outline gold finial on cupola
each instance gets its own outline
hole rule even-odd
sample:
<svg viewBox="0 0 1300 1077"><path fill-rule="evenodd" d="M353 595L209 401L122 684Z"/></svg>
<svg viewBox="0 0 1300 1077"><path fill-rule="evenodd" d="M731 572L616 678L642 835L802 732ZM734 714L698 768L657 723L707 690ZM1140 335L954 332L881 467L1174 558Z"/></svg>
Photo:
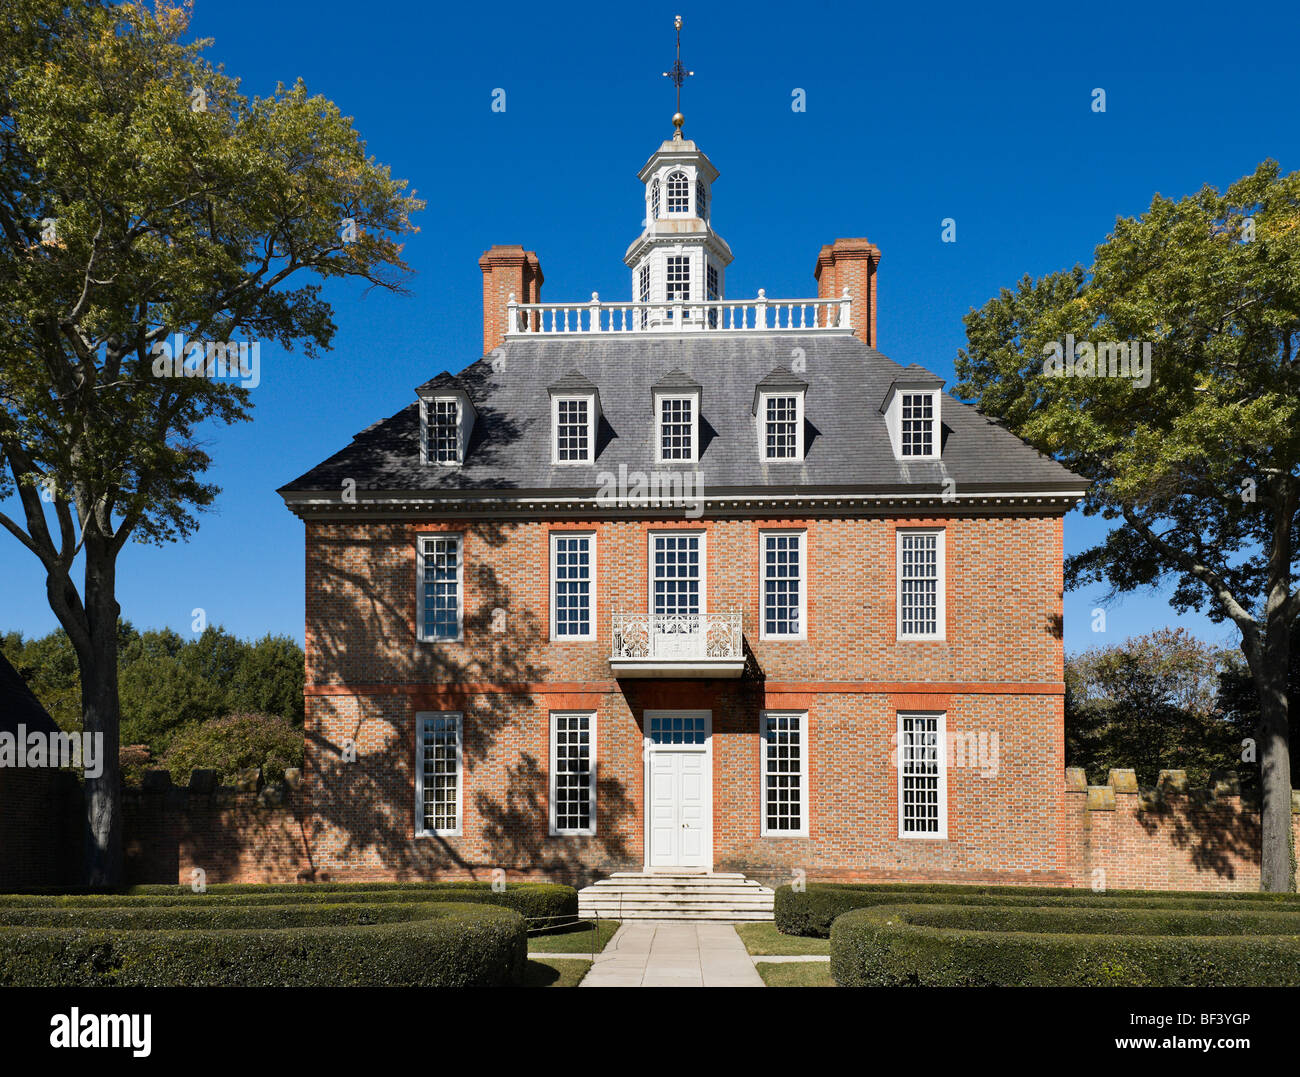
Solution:
<svg viewBox="0 0 1300 1077"><path fill-rule="evenodd" d="M693 71L686 70L682 64L680 56L680 37L683 20L679 14L675 18L676 40L676 56L675 63L671 71L663 73L665 77L671 78L676 88L676 110L671 120L675 129L674 140L681 140L684 117L681 111L680 97L682 84L686 78L694 75Z"/></svg>

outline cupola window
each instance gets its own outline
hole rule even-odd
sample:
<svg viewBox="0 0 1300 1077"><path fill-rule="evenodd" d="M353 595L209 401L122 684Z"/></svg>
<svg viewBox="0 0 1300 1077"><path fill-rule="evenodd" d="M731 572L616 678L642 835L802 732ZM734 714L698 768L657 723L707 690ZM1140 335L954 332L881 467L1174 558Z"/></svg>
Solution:
<svg viewBox="0 0 1300 1077"><path fill-rule="evenodd" d="M670 174L667 179L668 214L689 214L690 210L689 203L690 190L688 177L685 172L677 171Z"/></svg>

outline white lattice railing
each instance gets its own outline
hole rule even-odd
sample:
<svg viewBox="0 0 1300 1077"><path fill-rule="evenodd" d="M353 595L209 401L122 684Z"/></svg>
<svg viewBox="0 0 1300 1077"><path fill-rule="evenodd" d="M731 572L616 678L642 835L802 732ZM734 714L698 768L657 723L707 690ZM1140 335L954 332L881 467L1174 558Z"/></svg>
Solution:
<svg viewBox="0 0 1300 1077"><path fill-rule="evenodd" d="M793 299L768 299L762 289L754 300L733 300L646 302L602 302L594 292L589 303L519 303L512 292L507 307L506 336L558 334L588 334L690 331L791 331L846 330L851 328L851 302L847 287L841 298Z"/></svg>
<svg viewBox="0 0 1300 1077"><path fill-rule="evenodd" d="M743 640L741 615L739 611L693 614L633 614L617 612L613 614L611 659L616 660L735 660L743 658Z"/></svg>

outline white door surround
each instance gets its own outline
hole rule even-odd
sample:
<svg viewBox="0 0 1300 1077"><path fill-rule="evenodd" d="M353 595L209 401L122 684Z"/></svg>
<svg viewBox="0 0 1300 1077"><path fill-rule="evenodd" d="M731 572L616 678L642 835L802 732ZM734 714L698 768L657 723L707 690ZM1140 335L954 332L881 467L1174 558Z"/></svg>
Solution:
<svg viewBox="0 0 1300 1077"><path fill-rule="evenodd" d="M707 872L712 870L712 757L711 710L646 710L644 714L645 866L647 871L692 871Z"/></svg>

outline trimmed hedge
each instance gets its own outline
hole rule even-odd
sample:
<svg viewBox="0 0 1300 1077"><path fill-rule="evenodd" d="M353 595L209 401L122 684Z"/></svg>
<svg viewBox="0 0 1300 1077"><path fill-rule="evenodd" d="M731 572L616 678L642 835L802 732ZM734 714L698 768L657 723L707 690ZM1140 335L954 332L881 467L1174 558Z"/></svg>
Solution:
<svg viewBox="0 0 1300 1077"><path fill-rule="evenodd" d="M1195 910L1294 907L1300 910L1300 895L1256 892L1154 891L1111 891L1101 894L1082 889L1002 886L964 886L945 884L847 884L809 883L803 892L796 892L788 885L777 888L773 905L776 928L785 934L829 938L833 921L842 914L855 909L894 904L988 905L991 897L1000 905L1012 907L1056 905L1107 908L1165 908L1171 904Z"/></svg>
<svg viewBox="0 0 1300 1077"><path fill-rule="evenodd" d="M138 886L116 895L103 893L0 895L0 920L9 908L137 908L188 905L199 903L237 907L355 903L430 903L447 902L497 905L512 909L527 919L536 921L534 927L560 923L576 918L578 910L577 892L573 887L542 883L508 883L503 891L494 891L489 883L459 882L447 883L292 884L288 885L224 884L209 886L204 893L196 894L187 886Z"/></svg>
<svg viewBox="0 0 1300 1077"><path fill-rule="evenodd" d="M193 908L87 908L27 910L9 908L8 916L38 911L80 919L70 926L0 926L0 986L394 986L439 987L496 986L520 983L527 960L527 928L516 911L470 904L434 902L403 906L397 902L367 909L363 905L203 907L196 901ZM168 917L182 919L206 912L210 917L210 927L163 926ZM283 916L317 919L313 926L276 927L272 922ZM251 926L223 930L221 925L243 917Z"/></svg>
<svg viewBox="0 0 1300 1077"><path fill-rule="evenodd" d="M1025 907L916 904L880 905L846 911L835 920L830 933L832 977L843 986L1300 986L1300 912L1243 910L1225 918L1221 912L1175 907L1168 901L1165 908Z"/></svg>

